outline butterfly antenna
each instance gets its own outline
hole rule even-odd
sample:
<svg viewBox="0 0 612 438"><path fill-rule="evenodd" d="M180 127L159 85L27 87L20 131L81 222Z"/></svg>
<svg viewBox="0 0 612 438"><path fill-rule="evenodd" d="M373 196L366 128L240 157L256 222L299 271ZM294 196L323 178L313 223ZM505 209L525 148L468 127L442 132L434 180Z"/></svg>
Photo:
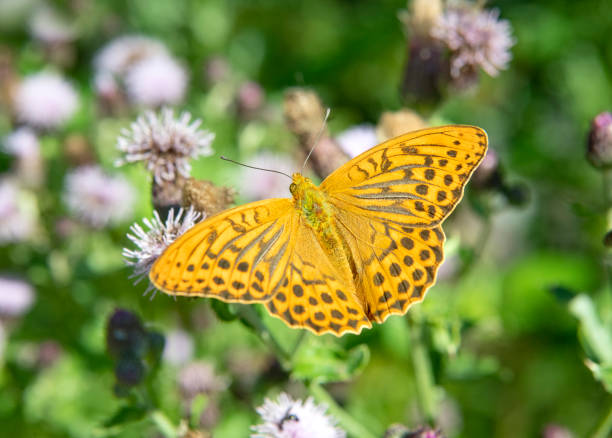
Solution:
<svg viewBox="0 0 612 438"><path fill-rule="evenodd" d="M309 158L314 150L318 144L324 131L326 124L330 114L330 108L327 108L326 111L324 120L320 129L320 130L315 138L315 141L302 166L302 173Z"/></svg>
<svg viewBox="0 0 612 438"><path fill-rule="evenodd" d="M224 156L220 156L221 159L227 161L231 162L235 164L249 168L270 172L277 173L286 176L291 179L293 179L291 176L283 172L275 170L262 168L248 165L244 164L228 158Z"/></svg>

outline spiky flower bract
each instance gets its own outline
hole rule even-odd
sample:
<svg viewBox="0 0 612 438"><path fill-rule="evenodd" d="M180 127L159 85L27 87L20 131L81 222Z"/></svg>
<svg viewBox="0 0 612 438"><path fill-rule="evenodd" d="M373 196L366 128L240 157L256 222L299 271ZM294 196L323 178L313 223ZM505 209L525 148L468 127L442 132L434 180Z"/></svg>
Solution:
<svg viewBox="0 0 612 438"><path fill-rule="evenodd" d="M165 223L160 217L156 210L154 211L152 219L145 218L142 222L146 227L146 231L139 223L134 223L130 228L130 232L126 236L136 245L137 249L132 249L124 248L122 254L127 265L133 268L132 278L137 278L136 283L147 276L154 262L171 243L190 228L201 219L202 215L191 207L185 211L181 207L176 214L173 208L169 212Z"/></svg>

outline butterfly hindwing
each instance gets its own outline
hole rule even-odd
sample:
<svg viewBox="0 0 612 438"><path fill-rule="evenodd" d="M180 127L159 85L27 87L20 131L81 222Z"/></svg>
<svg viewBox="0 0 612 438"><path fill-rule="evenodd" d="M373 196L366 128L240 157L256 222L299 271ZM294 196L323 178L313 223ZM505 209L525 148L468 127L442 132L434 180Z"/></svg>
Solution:
<svg viewBox="0 0 612 438"><path fill-rule="evenodd" d="M297 225L297 216L290 199L272 199L249 204L226 211L197 224L176 240L158 259L152 268L149 276L154 286L167 293L178 295L212 297L232 302L259 302L268 300L280 285L281 279L289 258L293 228Z"/></svg>
<svg viewBox="0 0 612 438"><path fill-rule="evenodd" d="M483 130L473 126L451 125L417 131L394 138L367 151L343 165L324 180L320 187L330 195L330 201L340 208L348 210L358 215L389 221L401 226L435 226L449 215L463 195L463 189L469 178L484 156L487 146L487 136Z"/></svg>
<svg viewBox="0 0 612 438"><path fill-rule="evenodd" d="M319 243L312 229L303 224L296 229L294 249L286 270L284 284L266 305L272 315L282 319L290 326L305 328L319 334L330 332L339 336L346 332L359 333L363 327L372 327L363 310L362 304L358 301L352 281L346 278L342 271L335 267Z"/></svg>
<svg viewBox="0 0 612 438"><path fill-rule="evenodd" d="M391 314L404 314L411 303L421 301L426 291L434 282L437 270L442 261L444 236L440 226L429 228L416 228L402 227L391 223L368 219L346 211L339 211L337 219L342 233L351 243L353 257L362 268L359 277L355 280L365 299L368 318L381 323Z"/></svg>

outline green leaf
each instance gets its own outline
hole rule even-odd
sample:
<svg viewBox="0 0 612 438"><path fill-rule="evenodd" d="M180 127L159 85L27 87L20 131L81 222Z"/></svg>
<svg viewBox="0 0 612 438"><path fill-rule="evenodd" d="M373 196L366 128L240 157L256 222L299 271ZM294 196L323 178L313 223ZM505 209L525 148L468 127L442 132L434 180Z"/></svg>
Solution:
<svg viewBox="0 0 612 438"><path fill-rule="evenodd" d="M595 356L599 363L612 363L612 335L608 329L603 325L598 315L594 305L590 297L582 293L570 301L569 307L570 311L580 322L580 330L581 340L587 352Z"/></svg>
<svg viewBox="0 0 612 438"><path fill-rule="evenodd" d="M111 418L104 422L104 427L108 428L128 423L142 420L145 416L147 412L146 407L137 405L135 406L124 406L119 409Z"/></svg>
<svg viewBox="0 0 612 438"><path fill-rule="evenodd" d="M334 344L324 344L317 339L307 343L300 348L293 360L293 369L292 376L299 380L316 380L323 383L348 380L354 377L362 371L369 361L370 354L368 348L365 344L361 344L347 351Z"/></svg>
<svg viewBox="0 0 612 438"><path fill-rule="evenodd" d="M596 380L600 381L607 392L612 393L612 364L608 364L600 365L592 362L588 362L587 366L592 372Z"/></svg>

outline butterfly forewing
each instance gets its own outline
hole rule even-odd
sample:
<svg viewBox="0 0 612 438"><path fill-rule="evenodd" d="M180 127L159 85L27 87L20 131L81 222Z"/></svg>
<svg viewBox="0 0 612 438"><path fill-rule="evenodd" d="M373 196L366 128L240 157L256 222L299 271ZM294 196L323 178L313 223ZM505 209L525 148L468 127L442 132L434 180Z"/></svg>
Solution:
<svg viewBox="0 0 612 438"><path fill-rule="evenodd" d="M487 145L486 133L482 129L471 126L452 125L418 131L395 138L373 148L350 161L331 174L320 186L329 194L331 201L341 208L362 216L389 221L399 225L420 227L437 225L451 212L463 194L463 189L469 178L484 156Z"/></svg>
<svg viewBox="0 0 612 438"><path fill-rule="evenodd" d="M196 225L175 241L160 257L151 269L150 278L154 286L168 293L179 295L213 297L232 302L245 302L264 301L270 298L280 285L291 251L291 237L297 224L297 214L289 199L274 199L254 203L232 209L208 219Z"/></svg>

